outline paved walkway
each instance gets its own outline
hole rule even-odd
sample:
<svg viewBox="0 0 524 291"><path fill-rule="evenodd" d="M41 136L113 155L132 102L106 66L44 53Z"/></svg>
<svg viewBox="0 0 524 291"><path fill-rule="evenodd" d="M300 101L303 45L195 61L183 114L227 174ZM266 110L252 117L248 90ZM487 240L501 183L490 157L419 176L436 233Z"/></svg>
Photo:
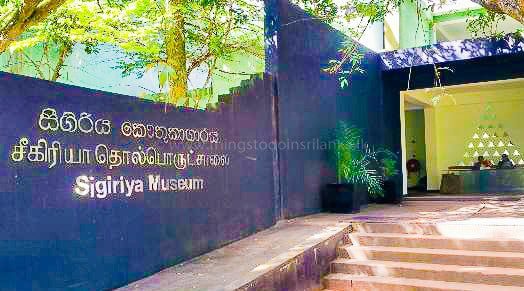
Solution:
<svg viewBox="0 0 524 291"><path fill-rule="evenodd" d="M476 238L495 234L509 238L524 239L524 201L504 201L487 199L483 201L410 201L400 206L372 205L361 213L353 215L319 214L282 222L271 228L192 260L164 270L154 275L119 289L120 291L134 290L148 291L157 290L234 290L288 261L307 249L341 232L353 222L391 222L411 224L418 223L434 223L441 233L466 238ZM459 227L465 224L478 226L477 230L465 232Z"/></svg>
<svg viewBox="0 0 524 291"><path fill-rule="evenodd" d="M467 201L469 199L449 201L440 201L436 200L428 201L422 200L410 201L399 206L388 206L384 207L379 205L373 206L359 214L350 216L353 221L357 220L376 221L387 221L392 220L396 222L401 221L419 223L439 223L453 221L459 222L477 218L520 218L524 219L524 199L514 196L510 199L500 199L500 197L486 198L480 200Z"/></svg>

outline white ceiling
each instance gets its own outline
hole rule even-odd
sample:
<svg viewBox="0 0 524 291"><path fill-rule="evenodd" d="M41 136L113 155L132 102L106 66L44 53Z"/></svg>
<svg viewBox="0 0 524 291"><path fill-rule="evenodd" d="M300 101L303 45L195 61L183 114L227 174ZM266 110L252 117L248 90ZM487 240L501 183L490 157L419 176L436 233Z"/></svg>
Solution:
<svg viewBox="0 0 524 291"><path fill-rule="evenodd" d="M466 39L470 39L474 37L471 33L467 31L466 27L467 25L465 19L458 19L460 20L455 20L436 23L435 25L436 39L438 42L445 41L449 41ZM523 25L517 21L507 16L506 19L496 24L495 31L498 32L503 32L504 34L513 33L517 31L517 29L524 29ZM482 36L488 36L486 35L479 35Z"/></svg>

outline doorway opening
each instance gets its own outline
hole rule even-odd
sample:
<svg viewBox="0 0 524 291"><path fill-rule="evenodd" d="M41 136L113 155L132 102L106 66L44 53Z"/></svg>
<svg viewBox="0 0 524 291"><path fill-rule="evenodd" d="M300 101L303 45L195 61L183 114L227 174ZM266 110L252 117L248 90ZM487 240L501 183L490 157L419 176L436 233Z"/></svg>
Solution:
<svg viewBox="0 0 524 291"><path fill-rule="evenodd" d="M404 91L400 92L401 138L403 171L403 195L437 193L441 190L443 176L457 172L466 178L463 188L474 187L476 180L467 176L478 176L478 172L471 172L480 155L494 166L488 169L494 173L482 172L484 176L497 176L499 181L501 171L496 172L496 166L501 160L502 155L507 155L516 168L524 174L524 160L521 148L524 144L524 132L521 121L524 111L524 78L456 85L452 86ZM514 171L515 175L504 173L510 185L504 185L513 190L520 182L524 188L524 178L520 179L520 172ZM469 189L459 189L466 194Z"/></svg>

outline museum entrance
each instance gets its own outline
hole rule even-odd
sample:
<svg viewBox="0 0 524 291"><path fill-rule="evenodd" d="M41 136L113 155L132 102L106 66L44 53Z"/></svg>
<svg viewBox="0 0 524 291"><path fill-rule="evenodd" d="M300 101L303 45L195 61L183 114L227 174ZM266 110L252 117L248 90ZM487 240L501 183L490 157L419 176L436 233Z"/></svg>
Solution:
<svg viewBox="0 0 524 291"><path fill-rule="evenodd" d="M467 195L516 193L524 190L524 161L521 155L521 146L524 142L521 118L524 114L524 78L458 85L454 86L401 91L401 136L402 140L403 184L404 194L434 194L449 195L456 194Z"/></svg>
<svg viewBox="0 0 524 291"><path fill-rule="evenodd" d="M404 134L406 142L405 149L405 153L406 181L408 194L411 196L423 195L428 193L427 184L426 153L425 128L425 116L424 105L414 100L406 100L405 103L404 113L405 119L405 134Z"/></svg>

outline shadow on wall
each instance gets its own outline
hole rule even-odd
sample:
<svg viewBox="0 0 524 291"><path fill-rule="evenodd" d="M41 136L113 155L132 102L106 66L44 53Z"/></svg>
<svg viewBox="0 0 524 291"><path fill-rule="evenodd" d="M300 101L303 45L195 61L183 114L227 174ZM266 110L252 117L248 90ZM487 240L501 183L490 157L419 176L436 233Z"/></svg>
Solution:
<svg viewBox="0 0 524 291"><path fill-rule="evenodd" d="M406 49L381 53L380 56L382 64L382 70L391 70L430 64L435 64L454 61L471 59L483 57L520 53L524 52L524 43L522 39L512 35L508 35L501 39L490 38L463 40L448 42L444 42L429 46Z"/></svg>

